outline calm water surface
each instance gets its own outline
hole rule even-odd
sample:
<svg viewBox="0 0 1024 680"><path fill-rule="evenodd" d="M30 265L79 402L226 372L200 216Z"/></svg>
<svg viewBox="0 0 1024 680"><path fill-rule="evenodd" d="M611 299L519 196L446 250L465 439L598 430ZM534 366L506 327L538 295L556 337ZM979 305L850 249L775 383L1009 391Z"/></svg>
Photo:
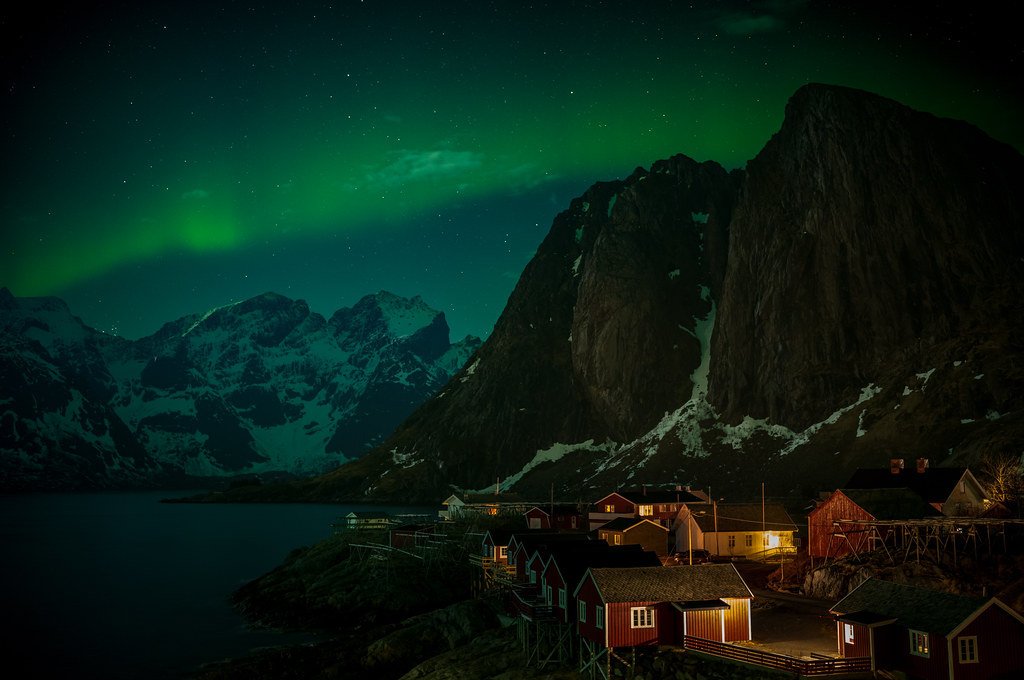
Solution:
<svg viewBox="0 0 1024 680"><path fill-rule="evenodd" d="M150 492L0 496L0 610L3 622L4 676L31 677L6 675L11 663L36 677L99 678L175 678L207 662L240 655L257 647L305 640L299 636L247 630L245 621L232 610L227 599L233 590L279 564L292 549L318 541L331 533L330 524L354 508L420 513L430 509L294 504L199 505L159 503L159 499L193 492Z"/></svg>

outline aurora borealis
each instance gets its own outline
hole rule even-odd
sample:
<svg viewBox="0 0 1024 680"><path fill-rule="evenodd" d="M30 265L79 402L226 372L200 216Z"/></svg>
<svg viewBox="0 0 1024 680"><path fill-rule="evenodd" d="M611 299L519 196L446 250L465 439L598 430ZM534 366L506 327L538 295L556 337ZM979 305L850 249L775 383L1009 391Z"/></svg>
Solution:
<svg viewBox="0 0 1024 680"><path fill-rule="evenodd" d="M968 120L1002 141L1024 149L1021 49L1006 8L996 4L917 3L897 14L871 3L757 2L366 2L319 3L112 2L46 6L3 16L4 123L0 282L18 296L59 295L91 326L130 337L152 333L164 321L271 290L306 301L324 315L380 288L415 296L446 312L455 335L486 335L554 215L591 182L619 177L675 152L740 168L779 127L788 95L808 81L827 82L868 89L936 114Z"/></svg>

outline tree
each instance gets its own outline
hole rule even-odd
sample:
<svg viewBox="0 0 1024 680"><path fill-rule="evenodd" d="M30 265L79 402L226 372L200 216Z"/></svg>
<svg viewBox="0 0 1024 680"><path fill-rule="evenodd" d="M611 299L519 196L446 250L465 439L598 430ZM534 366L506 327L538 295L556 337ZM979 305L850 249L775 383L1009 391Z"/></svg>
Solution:
<svg viewBox="0 0 1024 680"><path fill-rule="evenodd" d="M981 462L980 472L988 484L990 498L999 501L1018 501L1024 494L1024 469L1021 458L1011 454L1001 453L991 453L985 455Z"/></svg>

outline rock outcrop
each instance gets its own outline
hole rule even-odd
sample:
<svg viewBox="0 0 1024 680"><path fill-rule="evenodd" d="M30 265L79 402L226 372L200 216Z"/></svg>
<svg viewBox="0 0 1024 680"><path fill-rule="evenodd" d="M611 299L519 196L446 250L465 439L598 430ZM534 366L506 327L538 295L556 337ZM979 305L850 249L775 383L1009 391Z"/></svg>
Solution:
<svg viewBox="0 0 1024 680"><path fill-rule="evenodd" d="M808 84L792 97L781 129L742 173L678 156L637 171L624 181L597 183L559 215L519 282L492 335L466 367L372 454L319 480L300 494L317 498L409 497L437 501L453 487L481 488L501 483L520 492L588 499L594 489L629 483L674 481L754 492L765 481L777 493L806 494L839 483L858 465L882 465L889 456L932 458L932 464L963 464L1024 436L1024 365L1020 360L1024 313L1024 207L1018 187L1024 185L1024 158L963 122L940 119L872 94L840 87Z"/></svg>

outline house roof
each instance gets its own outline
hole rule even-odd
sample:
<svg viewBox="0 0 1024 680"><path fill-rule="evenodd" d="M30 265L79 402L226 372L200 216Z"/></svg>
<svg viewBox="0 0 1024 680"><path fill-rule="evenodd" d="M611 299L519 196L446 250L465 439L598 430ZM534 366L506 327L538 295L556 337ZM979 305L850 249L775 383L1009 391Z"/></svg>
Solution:
<svg viewBox="0 0 1024 680"><path fill-rule="evenodd" d="M362 519L366 520L379 519L390 519L391 516L388 513L375 511L352 511L346 515L346 518Z"/></svg>
<svg viewBox="0 0 1024 680"><path fill-rule="evenodd" d="M607 568L592 568L588 571L596 586L604 603L621 602L686 602L715 600L722 598L751 598L752 594L732 563L666 567Z"/></svg>
<svg viewBox="0 0 1024 680"><path fill-rule="evenodd" d="M918 519L928 517L942 515L933 506L924 501L920 495L905 487L898 488L853 489L839 489L843 494L878 520Z"/></svg>
<svg viewBox="0 0 1024 680"><path fill-rule="evenodd" d="M898 584L871 578L864 582L832 607L830 611L841 616L856 613L871 614L876 617L896 619L903 626L925 632L948 634L985 602L984 598L967 597L914 586Z"/></svg>
<svg viewBox="0 0 1024 680"><path fill-rule="evenodd" d="M849 489L908 488L916 493L929 503L945 503L960 481L966 475L974 479L966 467L928 467L922 472L917 472L916 467L907 467L900 470L898 474L892 474L889 468L878 468L858 469L842 488Z"/></svg>
<svg viewBox="0 0 1024 680"><path fill-rule="evenodd" d="M491 545L498 546L507 546L514 532L509 529L489 529L485 534L481 542L486 542L489 536L490 537Z"/></svg>
<svg viewBox="0 0 1024 680"><path fill-rule="evenodd" d="M766 531L797 531L796 526L782 504L770 503L764 505L764 521L762 525L762 503L717 503L717 529L719 533L728 532L737 533L761 531L763 526ZM693 519L703 533L715 532L715 512L714 505L710 503L689 505Z"/></svg>
<svg viewBox="0 0 1024 680"><path fill-rule="evenodd" d="M590 541L591 537L587 533L578 531L549 531L528 530L515 532L510 539L508 544L510 548L514 547L516 554L520 550L526 550L529 556L540 547L546 549L553 545L570 542Z"/></svg>
<svg viewBox="0 0 1024 680"><path fill-rule="evenodd" d="M561 515L582 514L577 505L573 504L545 504L543 505L535 505L528 510L524 514L537 510L548 516L555 515Z"/></svg>
<svg viewBox="0 0 1024 680"><path fill-rule="evenodd" d="M579 545L564 545L553 548L546 569L557 569L568 588L574 590L589 568L602 567L661 567L661 562L656 553L643 550L639 545L611 546L602 541L596 541L589 544L595 547L580 552Z"/></svg>
<svg viewBox="0 0 1024 680"><path fill-rule="evenodd" d="M618 517L598 527L598 531L606 531L624 532L629 530L638 525L646 522L666 531L667 533L668 529L662 525L644 518Z"/></svg>
<svg viewBox="0 0 1024 680"><path fill-rule="evenodd" d="M647 488L641 489L624 490L617 492L623 497L637 504L658 504L681 503L702 503L706 500L685 489L657 489Z"/></svg>

